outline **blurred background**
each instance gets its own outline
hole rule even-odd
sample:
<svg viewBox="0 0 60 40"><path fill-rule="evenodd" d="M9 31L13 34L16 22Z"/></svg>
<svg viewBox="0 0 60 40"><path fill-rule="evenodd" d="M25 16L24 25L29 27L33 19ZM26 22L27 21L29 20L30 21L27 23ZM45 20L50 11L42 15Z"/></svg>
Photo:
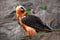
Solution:
<svg viewBox="0 0 60 40"><path fill-rule="evenodd" d="M0 0L0 40L20 40L20 38L22 38L25 34L23 30L17 22L15 13L13 12L15 10L16 6L18 6L18 5L23 5L24 7L26 7L27 11L29 14L33 14L39 17L39 18L41 18L42 21L43 21L44 24L45 24L52 27L53 28L57 30L60 29L60 0ZM38 38L40 37L38 36L37 39L36 39L36 37L35 37L35 40L39 40ZM60 35L59 38L57 38L58 39L60 38ZM33 40L32 38L31 40ZM53 34L54 34L54 33ZM58 33L57 33L58 34ZM38 34L37 35L38 35ZM46 34L47 35L47 34ZM49 34L48 35L49 35ZM42 39L42 38L41 38ZM54 40L55 40L55 39Z"/></svg>

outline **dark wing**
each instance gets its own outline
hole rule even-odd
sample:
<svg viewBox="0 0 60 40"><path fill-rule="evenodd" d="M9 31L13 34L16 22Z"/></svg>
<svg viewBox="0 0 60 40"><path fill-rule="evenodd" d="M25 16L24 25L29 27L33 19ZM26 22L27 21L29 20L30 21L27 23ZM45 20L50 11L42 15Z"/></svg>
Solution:
<svg viewBox="0 0 60 40"><path fill-rule="evenodd" d="M37 17L33 15L26 15L26 17L23 17L21 20L24 24L33 28L37 31L44 30L46 29L51 30L48 26L44 25L42 21Z"/></svg>

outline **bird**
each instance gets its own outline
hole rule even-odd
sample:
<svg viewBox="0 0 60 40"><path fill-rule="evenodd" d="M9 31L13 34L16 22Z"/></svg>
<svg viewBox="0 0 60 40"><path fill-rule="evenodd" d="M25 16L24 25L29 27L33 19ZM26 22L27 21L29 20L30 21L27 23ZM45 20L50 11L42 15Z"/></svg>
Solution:
<svg viewBox="0 0 60 40"><path fill-rule="evenodd" d="M27 15L26 10L26 8L24 6L20 5L16 7L16 17L19 24L20 26L21 24L21 26L25 32L26 34L26 36L33 36L37 33L41 31L44 32L52 32L53 30L46 25L44 25L41 19L34 15Z"/></svg>

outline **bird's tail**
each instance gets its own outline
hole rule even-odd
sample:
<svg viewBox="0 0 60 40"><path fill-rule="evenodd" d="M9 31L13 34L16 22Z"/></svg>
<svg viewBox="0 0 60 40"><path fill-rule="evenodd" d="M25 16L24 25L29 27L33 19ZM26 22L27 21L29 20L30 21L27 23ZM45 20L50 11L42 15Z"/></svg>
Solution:
<svg viewBox="0 0 60 40"><path fill-rule="evenodd" d="M48 32L52 32L53 30L53 28L49 26L45 25L44 24L45 28L45 31Z"/></svg>

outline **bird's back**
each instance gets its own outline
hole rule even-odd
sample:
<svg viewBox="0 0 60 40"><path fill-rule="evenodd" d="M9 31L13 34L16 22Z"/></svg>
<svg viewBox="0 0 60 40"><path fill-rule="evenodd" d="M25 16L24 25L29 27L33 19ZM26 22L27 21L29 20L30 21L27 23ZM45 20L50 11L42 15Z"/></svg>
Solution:
<svg viewBox="0 0 60 40"><path fill-rule="evenodd" d="M44 25L42 21L37 17L33 15L26 15L26 17L23 17L21 21L26 25L31 27L35 29L37 31L44 30L45 29L49 29L49 30L51 29L47 27L49 26Z"/></svg>

